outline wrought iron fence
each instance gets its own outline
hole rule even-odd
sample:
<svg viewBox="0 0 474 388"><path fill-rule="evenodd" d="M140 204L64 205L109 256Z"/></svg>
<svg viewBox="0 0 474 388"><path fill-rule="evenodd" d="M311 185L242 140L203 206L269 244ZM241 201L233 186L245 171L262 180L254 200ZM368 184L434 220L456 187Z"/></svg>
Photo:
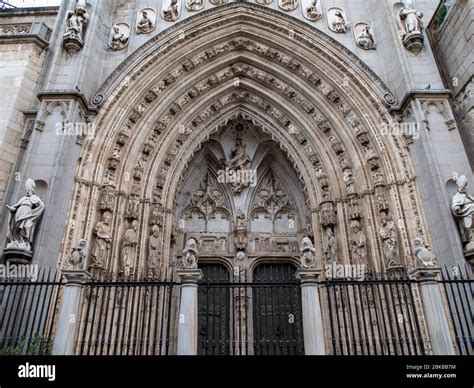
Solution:
<svg viewBox="0 0 474 388"><path fill-rule="evenodd" d="M172 348L176 335L175 331L178 313L179 288L172 282L158 282L147 280L108 281L104 280L91 283L86 290L79 335L80 335L77 352L82 355L165 355L172 354Z"/></svg>
<svg viewBox="0 0 474 388"><path fill-rule="evenodd" d="M336 355L421 355L425 354L425 346L414 296L413 283L408 280L376 279L378 280L351 281L347 280L321 282L320 296L326 328L326 338L330 339L330 347L329 354Z"/></svg>
<svg viewBox="0 0 474 388"><path fill-rule="evenodd" d="M21 354L49 354L51 350L54 327L57 315L58 301L63 284L55 273L49 269L40 269L37 279L25 278L8 278L0 279L0 354L10 355Z"/></svg>
<svg viewBox="0 0 474 388"><path fill-rule="evenodd" d="M474 286L474 280L470 279L467 269L457 267L455 271L444 268L442 272L443 277L442 282L445 292L452 324L458 348L461 355L470 355L474 354L473 350L474 344L473 332L474 310L473 302Z"/></svg>

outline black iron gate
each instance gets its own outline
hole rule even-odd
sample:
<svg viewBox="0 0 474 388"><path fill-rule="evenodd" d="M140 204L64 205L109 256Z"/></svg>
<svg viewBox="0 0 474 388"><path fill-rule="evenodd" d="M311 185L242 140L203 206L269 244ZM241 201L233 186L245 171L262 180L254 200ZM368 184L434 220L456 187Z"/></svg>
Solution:
<svg viewBox="0 0 474 388"><path fill-rule="evenodd" d="M296 281L295 275L296 269L290 264L261 264L254 271L254 283L258 286L254 286L253 302L254 354L259 355L304 355L303 342L301 299L300 286Z"/></svg>
<svg viewBox="0 0 474 388"><path fill-rule="evenodd" d="M231 282L229 272L224 266L217 264L200 264L203 274L203 280L198 286L198 355L295 355L304 354L301 309L300 287L295 278L295 268L289 264L262 264L255 269L253 282Z"/></svg>

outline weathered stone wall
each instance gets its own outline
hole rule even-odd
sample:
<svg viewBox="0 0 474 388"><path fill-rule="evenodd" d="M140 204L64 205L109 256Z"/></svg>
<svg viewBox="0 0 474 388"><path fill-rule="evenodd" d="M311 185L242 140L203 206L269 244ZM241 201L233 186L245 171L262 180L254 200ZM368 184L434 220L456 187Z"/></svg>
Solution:
<svg viewBox="0 0 474 388"><path fill-rule="evenodd" d="M434 20L430 26L430 31L433 37L432 42L446 85L453 91L453 103L455 115L459 125L466 150L470 160L471 168L474 168L474 82L473 78L474 68L474 0L462 0L460 1L447 1L448 9L444 21L439 26Z"/></svg>

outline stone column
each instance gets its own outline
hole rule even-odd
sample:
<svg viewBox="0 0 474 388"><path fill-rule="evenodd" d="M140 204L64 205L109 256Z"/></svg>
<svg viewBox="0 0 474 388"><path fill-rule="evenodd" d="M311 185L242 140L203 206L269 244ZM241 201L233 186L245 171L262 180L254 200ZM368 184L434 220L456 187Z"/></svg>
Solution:
<svg viewBox="0 0 474 388"><path fill-rule="evenodd" d="M79 324L80 302L83 286L91 280L91 274L84 270L63 270L62 273L66 281L60 313L59 312L58 324L52 351L53 355L74 355L77 337L77 332Z"/></svg>
<svg viewBox="0 0 474 388"><path fill-rule="evenodd" d="M202 271L198 269L191 269L189 270L181 270L177 271L178 277L182 284L181 287L181 294L179 316L178 336L177 355L197 355L198 321L198 281L202 279Z"/></svg>
<svg viewBox="0 0 474 388"><path fill-rule="evenodd" d="M441 273L441 269L437 267L431 268L418 268L412 271L410 275L419 282L424 315L427 326L431 344L433 355L454 355L455 351L452 342L452 338L448 323L448 320L439 288L436 278Z"/></svg>
<svg viewBox="0 0 474 388"><path fill-rule="evenodd" d="M302 269L297 272L297 278L301 281L302 303L303 325L304 341L305 355L325 355L326 353L324 339L324 334L319 295L319 286L317 280L323 270Z"/></svg>

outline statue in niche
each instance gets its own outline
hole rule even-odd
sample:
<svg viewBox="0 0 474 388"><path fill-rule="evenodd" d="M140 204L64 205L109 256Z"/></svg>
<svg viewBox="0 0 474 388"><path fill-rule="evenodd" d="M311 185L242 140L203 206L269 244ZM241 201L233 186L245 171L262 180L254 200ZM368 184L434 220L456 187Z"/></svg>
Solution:
<svg viewBox="0 0 474 388"><path fill-rule="evenodd" d="M376 48L375 40L370 27L369 25L363 25L362 29L360 31L357 35L356 38L356 42L359 47L366 50L375 50Z"/></svg>
<svg viewBox="0 0 474 388"><path fill-rule="evenodd" d="M235 232L235 247L239 250L245 250L247 247L248 240L247 231L247 218L244 212L240 209L239 209L237 217L237 222Z"/></svg>
<svg viewBox="0 0 474 388"><path fill-rule="evenodd" d="M320 1L318 0L310 0L309 4L305 9L303 13L303 14L308 20L313 21L317 21L322 17L322 13Z"/></svg>
<svg viewBox="0 0 474 388"><path fill-rule="evenodd" d="M251 159L247 153L245 145L243 145L241 138L236 138L234 147L231 152L231 159L225 162L226 169L226 173L236 178L231 181L233 192L237 194L241 192L251 184L250 179L242 179L248 176L250 171Z"/></svg>
<svg viewBox="0 0 474 388"><path fill-rule="evenodd" d="M302 241L301 251L302 253L300 261L301 263L301 267L304 269L312 269L316 268L316 254L315 256L316 249L315 249L311 240L309 237L305 237Z"/></svg>
<svg viewBox="0 0 474 388"><path fill-rule="evenodd" d="M126 213L126 217L129 219L138 219L140 210L140 199L138 195L137 194L133 194L129 199L127 204Z"/></svg>
<svg viewBox="0 0 474 388"><path fill-rule="evenodd" d="M422 11L417 11L410 3L401 9L400 13L400 17L404 24L405 33L407 34L418 33L422 33L423 25L422 19L423 15Z"/></svg>
<svg viewBox="0 0 474 388"><path fill-rule="evenodd" d="M87 24L89 20L89 15L86 9L86 5L84 1L79 1L75 7L74 11L69 11L67 16L65 33L63 37L64 41L64 46L69 53L70 53L79 51L83 46L84 28Z"/></svg>
<svg viewBox="0 0 474 388"><path fill-rule="evenodd" d="M9 216L8 227L6 233L6 246L5 253L10 249L23 251L29 257L31 257L33 244L36 230L45 208L45 205L39 197L34 194L35 182L30 178L25 182L26 196L22 197L16 204L11 206L7 205L6 206L10 213Z"/></svg>
<svg viewBox="0 0 474 388"><path fill-rule="evenodd" d="M296 9L298 5L298 0L278 0L278 4L280 8L286 11L291 11Z"/></svg>
<svg viewBox="0 0 474 388"><path fill-rule="evenodd" d="M129 276L133 274L136 252L136 248L138 244L138 221L134 220L131 227L128 228L125 232L122 240L121 253L122 264L121 271L124 275Z"/></svg>
<svg viewBox="0 0 474 388"><path fill-rule="evenodd" d="M347 30L348 24L345 18L343 11L340 9L335 9L332 16L329 26L331 30L337 33L345 33Z"/></svg>
<svg viewBox="0 0 474 388"><path fill-rule="evenodd" d="M87 243L85 239L81 239L77 242L76 247L72 248L64 266L65 269L74 269L79 270L84 268L84 266L87 254L86 249Z"/></svg>
<svg viewBox="0 0 474 388"><path fill-rule="evenodd" d="M326 240L326 244L324 248L324 253L326 258L326 262L329 264L335 264L337 261L336 253L337 251L337 240L335 236L334 232L332 228L327 228L326 233L327 235Z"/></svg>
<svg viewBox="0 0 474 388"><path fill-rule="evenodd" d="M179 16L179 7L178 0L171 0L169 5L167 9L163 9L162 14L163 19L167 21L172 21L176 20Z"/></svg>
<svg viewBox="0 0 474 388"><path fill-rule="evenodd" d="M101 211L112 210L114 206L115 198L115 193L114 186L110 184L106 184L102 186L102 188L100 198L100 209Z"/></svg>
<svg viewBox="0 0 474 388"><path fill-rule="evenodd" d="M366 264L367 258L367 240L366 236L362 230L361 226L359 221L353 220L350 224L351 233L350 236L350 248L353 261L356 264Z"/></svg>
<svg viewBox="0 0 474 388"><path fill-rule="evenodd" d="M197 269L197 265L198 259L197 257L199 252L197 248L197 241L193 238L191 238L187 240L185 247L183 251L182 261L184 269L190 270Z"/></svg>
<svg viewBox="0 0 474 388"><path fill-rule="evenodd" d="M466 176L462 175L460 176L456 173L454 173L452 178L455 182L457 186L457 191L452 200L451 209L454 216L458 222L462 241L466 244L465 249L466 251L470 251L474 250L474 230L473 226L474 208L474 197L468 193L467 194L466 187L468 182Z"/></svg>
<svg viewBox="0 0 474 388"><path fill-rule="evenodd" d="M110 41L109 45L111 49L116 50L121 50L128 46L129 38L130 37L128 25L122 24L115 24L112 28Z"/></svg>
<svg viewBox="0 0 474 388"><path fill-rule="evenodd" d="M186 0L186 8L190 11L196 11L201 10L204 6L204 0Z"/></svg>
<svg viewBox="0 0 474 388"><path fill-rule="evenodd" d="M149 243L148 245L149 251L147 264L148 276L150 278L154 278L158 277L159 273L159 263L161 251L161 245L159 237L159 228L156 224L152 228L152 233L149 239Z"/></svg>
<svg viewBox="0 0 474 388"><path fill-rule="evenodd" d="M387 267L396 266L400 265L399 258L399 246L396 227L394 221L393 223L392 217L385 212L381 212L381 219L382 227L380 231L380 237L382 241L382 249L386 264Z"/></svg>
<svg viewBox="0 0 474 388"><path fill-rule="evenodd" d="M427 268L436 266L436 261L433 253L430 249L430 246L424 242L424 241L421 237L417 237L413 242L413 252L415 259L414 264L416 268Z"/></svg>
<svg viewBox="0 0 474 388"><path fill-rule="evenodd" d="M147 34L153 31L155 27L155 23L152 19L149 14L150 10L144 9L140 11L140 15L137 23L136 30L137 34Z"/></svg>
<svg viewBox="0 0 474 388"><path fill-rule="evenodd" d="M102 214L102 220L98 221L94 229L95 243L91 255L91 259L90 268L105 269L107 264L109 253L111 248L112 236L111 225L112 213L107 211Z"/></svg>

